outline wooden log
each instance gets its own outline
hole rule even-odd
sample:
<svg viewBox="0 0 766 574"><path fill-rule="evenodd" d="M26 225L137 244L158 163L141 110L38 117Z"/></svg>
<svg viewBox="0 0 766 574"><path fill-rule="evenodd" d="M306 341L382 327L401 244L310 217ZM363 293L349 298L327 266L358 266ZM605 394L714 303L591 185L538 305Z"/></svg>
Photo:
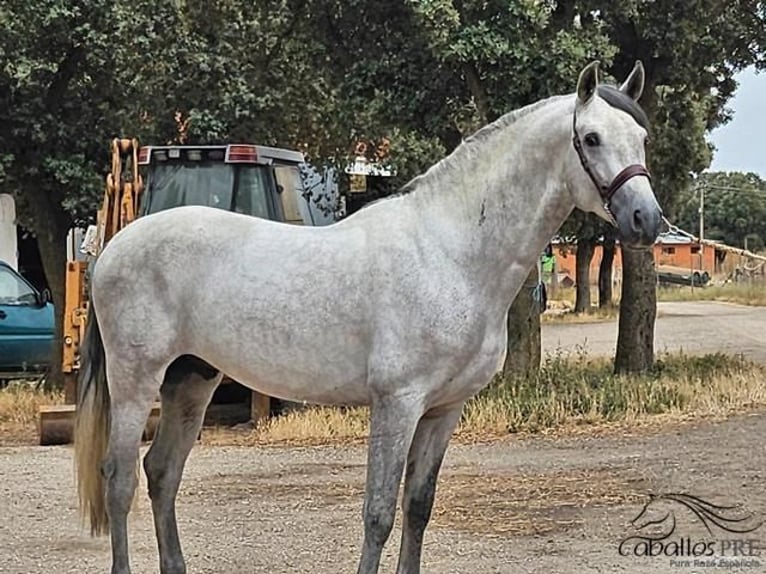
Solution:
<svg viewBox="0 0 766 574"><path fill-rule="evenodd" d="M251 400L251 419L254 425L267 421L270 416L271 398L267 395L265 395L256 391L252 391Z"/></svg>
<svg viewBox="0 0 766 574"><path fill-rule="evenodd" d="M38 427L39 444L43 446L70 444L73 440L74 424L76 408L73 404L44 406L39 408ZM144 440L151 440L156 432L160 414L160 406L157 402L152 409L143 436Z"/></svg>

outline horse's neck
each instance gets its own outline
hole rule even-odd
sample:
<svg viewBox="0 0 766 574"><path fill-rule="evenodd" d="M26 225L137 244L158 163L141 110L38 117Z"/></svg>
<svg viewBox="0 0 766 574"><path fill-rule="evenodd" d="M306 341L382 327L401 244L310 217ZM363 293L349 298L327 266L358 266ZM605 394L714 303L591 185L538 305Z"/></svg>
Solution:
<svg viewBox="0 0 766 574"><path fill-rule="evenodd" d="M478 134L475 140L463 144L451 156L435 166L419 181L411 199L419 214L423 231L439 242L452 258L462 258L468 270L476 279L497 291L499 286L507 286L513 296L520 285L517 277L526 275L553 236L574 208L573 198L567 189L564 176L571 160L567 147L570 143L571 101L556 98L507 125Z"/></svg>

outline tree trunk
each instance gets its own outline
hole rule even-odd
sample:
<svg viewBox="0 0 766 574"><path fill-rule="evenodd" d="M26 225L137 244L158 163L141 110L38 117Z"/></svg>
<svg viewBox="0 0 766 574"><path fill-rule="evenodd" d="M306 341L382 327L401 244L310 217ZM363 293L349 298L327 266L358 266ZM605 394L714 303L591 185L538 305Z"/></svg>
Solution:
<svg viewBox="0 0 766 574"><path fill-rule="evenodd" d="M51 362L46 381L46 387L50 389L63 389L64 382L62 369L63 349L63 323L65 300L66 252L66 232L62 235L44 232L38 235L38 243L47 282L50 286L55 311L55 333L51 358Z"/></svg>
<svg viewBox="0 0 766 574"><path fill-rule="evenodd" d="M574 311L577 313L589 312L591 306L590 287L590 267L595 249L595 241L590 239L585 239L579 238L577 241L576 264L576 298Z"/></svg>
<svg viewBox="0 0 766 574"><path fill-rule="evenodd" d="M652 368L654 360L654 329L657 309L656 298L656 272L654 266L653 249L634 251L621 247L623 272L622 277L622 291L620 304L619 329L615 361L615 372L620 373L640 373ZM645 84L640 103L651 121L656 118L658 106L658 96L655 72L657 68L653 62L649 62L646 72ZM622 51L623 71L629 69L637 59L634 54L629 55ZM664 204L662 193L670 193L668 186L654 184L660 203ZM656 176L656 181L663 182L663 176L655 172L652 152L648 155L649 168Z"/></svg>
<svg viewBox="0 0 766 574"><path fill-rule="evenodd" d="M530 376L539 369L541 360L540 311L539 303L535 298L535 289L539 283L538 267L535 265L526 279L522 288L510 308L507 320L508 334L507 353L503 369L503 375L511 375Z"/></svg>
<svg viewBox="0 0 766 574"><path fill-rule="evenodd" d="M607 233L604 238L602 249L602 256L599 268L599 277L598 281L599 295L598 304L600 309L611 305L613 300L612 277L613 266L616 243L615 236L611 233Z"/></svg>
<svg viewBox="0 0 766 574"><path fill-rule="evenodd" d="M55 313L55 331L50 366L46 379L46 388L51 389L62 389L64 382L62 369L63 347L63 322L65 301L66 255L66 238L69 227L69 219L63 209L55 203L56 200L47 193L41 185L38 189L31 186L23 191L33 201L24 202L33 211L31 219L36 236L41 260L46 279L51 291Z"/></svg>
<svg viewBox="0 0 766 574"><path fill-rule="evenodd" d="M620 373L638 373L647 371L652 367L654 358L654 328L656 313L656 275L652 250L633 251L622 247L623 271L622 292L620 304L619 329L615 362L615 372Z"/></svg>

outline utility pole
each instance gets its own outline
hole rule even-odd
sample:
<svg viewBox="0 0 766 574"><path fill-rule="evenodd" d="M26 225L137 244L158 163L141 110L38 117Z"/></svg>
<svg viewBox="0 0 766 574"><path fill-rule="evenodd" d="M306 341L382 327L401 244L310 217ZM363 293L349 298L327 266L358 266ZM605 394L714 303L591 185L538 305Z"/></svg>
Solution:
<svg viewBox="0 0 766 574"><path fill-rule="evenodd" d="M700 207L699 211L700 221L700 249L702 249L702 240L705 239L705 185L700 183Z"/></svg>
<svg viewBox="0 0 766 574"><path fill-rule="evenodd" d="M702 240L705 239L705 184L699 181L700 191L700 269L704 268L705 254L705 247L702 243ZM710 273L714 272L711 268Z"/></svg>

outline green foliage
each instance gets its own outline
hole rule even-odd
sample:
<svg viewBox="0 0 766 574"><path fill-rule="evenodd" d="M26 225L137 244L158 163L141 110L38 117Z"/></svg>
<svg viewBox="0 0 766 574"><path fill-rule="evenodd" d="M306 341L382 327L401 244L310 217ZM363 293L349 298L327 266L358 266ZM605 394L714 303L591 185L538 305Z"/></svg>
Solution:
<svg viewBox="0 0 766 574"><path fill-rule="evenodd" d="M563 0L555 3L555 13L563 29L591 28L595 26L606 35L617 50L611 70L615 77L622 78L639 58L645 64L647 75L642 103L653 123L648 162L653 175L654 187L665 213L673 217L677 198L692 182L689 172L699 173L709 166L712 156L710 147L705 140L706 132L731 118L726 105L736 89L735 74L751 64L763 65L766 36L766 9L761 1L751 0L732 3L719 0L696 0L680 3L674 0L656 0L649 3L638 0L617 0L607 3L584 0ZM575 222L568 229L578 228Z"/></svg>
<svg viewBox="0 0 766 574"><path fill-rule="evenodd" d="M573 91L581 65L590 58L599 58L606 62L610 61L615 51L597 25L586 30L562 30L557 27L546 4L538 2L454 2L447 0L427 2L418 2L411 0L410 4L431 52L444 73L452 75L452 84L463 86L460 104L473 103L480 121L490 120L511 110L548 96Z"/></svg>
<svg viewBox="0 0 766 574"><path fill-rule="evenodd" d="M62 210L68 200L70 207L80 206L91 211L98 193L97 173L103 156L104 142L91 137L114 130L117 126L116 117L107 101L113 88L111 71L115 66L111 45L115 29L111 21L112 8L110 3L99 0L82 5L56 0L45 0L31 4L13 0L4 3L0 41L0 60L5 63L0 73L3 105L0 109L0 153L4 158L0 190L17 193L21 216L35 227L50 223L51 214L40 213L39 207L52 206L65 227L69 222ZM101 132L93 135L94 126Z"/></svg>
<svg viewBox="0 0 766 574"><path fill-rule="evenodd" d="M699 356L691 356L680 353L662 358L657 361L654 368L654 375L675 378L684 377L701 380L712 378L717 376L724 377L735 377L752 368L754 364L740 355L729 355L722 353L715 353Z"/></svg>
<svg viewBox="0 0 766 574"><path fill-rule="evenodd" d="M615 71L625 73L636 59L642 59L647 67L647 89L643 102L654 124L651 163L657 189L665 211L671 214L675 197L691 183L688 171L699 172L710 164L711 154L704 140L705 132L728 120L730 115L726 105L736 89L735 74L750 65L764 62L764 46L766 42L766 11L762 2L749 0L732 3L719 0L696 0L680 3L673 0L658 0L651 3L651 8L638 0L621 0L608 3L601 14L611 37L621 50L616 62Z"/></svg>
<svg viewBox="0 0 766 574"><path fill-rule="evenodd" d="M685 173L703 169L711 157L703 138L705 130L727 119L725 104L734 90L733 73L755 61L761 62L764 33L762 4L750 1L734 5L712 0L695 0L692 7L665 0L652 3L650 11L638 0L621 0L605 6L583 0L546 3L527 0L521 2L429 0L380 3L361 0L271 0L266 2L181 0L159 4L145 0L74 4L60 0L43 0L34 4L9 0L1 8L0 58L5 63L0 74L0 118L5 128L0 136L0 186L22 194L27 184L41 189L71 216L89 216L101 190L94 175L104 173L108 140L115 134L136 135L148 143L178 140L177 117L188 122L187 142L212 142L235 139L302 147L314 160L342 161L358 138L389 138L402 167L401 179L409 179L486 121L545 96L571 90L582 63L597 57L621 76L637 57L646 62L650 89L663 87L646 101L655 121L653 166L663 196L688 184ZM30 218L34 209L21 209Z"/></svg>
<svg viewBox="0 0 766 574"><path fill-rule="evenodd" d="M650 169L653 174L654 187L664 211L672 217L683 193L690 189L690 172L699 173L708 167L712 159L712 153L705 139L707 128L707 117L710 113L713 100L709 97L701 97L690 90L661 87L658 91L654 112L654 123L649 151Z"/></svg>
<svg viewBox="0 0 766 574"><path fill-rule="evenodd" d="M488 121L511 110L556 93L573 91L579 69L588 57L600 57L607 62L615 51L596 27L580 33L558 30L544 4L537 2L456 2L444 0L373 3L359 0L341 3L330 0L316 0L308 11L324 14L317 22L316 35L334 65L325 71L331 76L338 104L333 124L350 144L358 137L367 139L390 138L392 153L399 157L399 178L402 183L426 168L438 158L434 151L449 152L463 139ZM411 151L417 151L404 166L400 161Z"/></svg>

